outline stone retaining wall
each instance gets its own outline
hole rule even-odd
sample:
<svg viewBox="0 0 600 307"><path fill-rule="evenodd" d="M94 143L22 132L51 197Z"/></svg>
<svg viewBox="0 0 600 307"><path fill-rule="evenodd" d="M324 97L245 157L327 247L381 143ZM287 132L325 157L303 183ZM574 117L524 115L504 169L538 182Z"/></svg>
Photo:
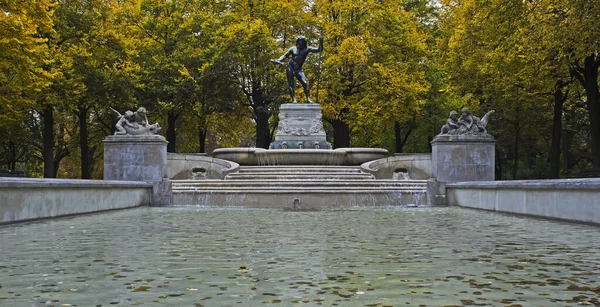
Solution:
<svg viewBox="0 0 600 307"><path fill-rule="evenodd" d="M600 178L587 179L541 180L469 182L451 183L446 184L447 204L465 207L494 211L511 213L595 224L600 224Z"/></svg>
<svg viewBox="0 0 600 307"><path fill-rule="evenodd" d="M152 184L143 182L84 180L13 178L0 178L0 224L14 222L69 215L103 211L108 210L127 208L150 204L152 197Z"/></svg>

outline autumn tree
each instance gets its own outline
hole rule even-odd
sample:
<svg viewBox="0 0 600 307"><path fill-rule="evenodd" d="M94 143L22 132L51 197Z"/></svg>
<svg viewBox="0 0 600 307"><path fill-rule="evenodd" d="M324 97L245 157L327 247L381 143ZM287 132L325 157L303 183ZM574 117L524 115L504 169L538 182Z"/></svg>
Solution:
<svg viewBox="0 0 600 307"><path fill-rule="evenodd" d="M256 124L256 147L268 148L272 139L269 120L281 103L289 102L285 89L285 77L281 68L269 63L270 59L276 58L285 51L279 48L289 47L295 40L295 36L302 34L306 35L307 21L305 17L310 17L303 11L307 4L302 0L284 1L269 1L246 0L231 2L231 9L226 12L219 36L218 52L213 59L232 76L243 97L242 109L249 110Z"/></svg>
<svg viewBox="0 0 600 307"><path fill-rule="evenodd" d="M0 38L0 89L0 121L4 129L17 133L22 129L21 124L30 108L34 107L42 91L48 87L54 75L47 68L52 60L48 46L48 36L53 34L52 23L52 1L15 1L9 0L0 2ZM12 133L7 138L14 138L11 146L19 146L20 141L17 136ZM17 155L13 157L10 168L14 165ZM49 168L48 176L52 173ZM49 155L48 160L53 159Z"/></svg>
<svg viewBox="0 0 600 307"><path fill-rule="evenodd" d="M415 15L407 11L402 1L363 1L359 2L339 1L316 1L314 8L327 39L326 50L324 54L322 86L322 104L326 120L331 124L334 130L334 147L349 147L352 129L367 132L370 127L381 126L384 122L403 123L413 120L423 101L423 95L429 86L424 77L424 60L427 36Z"/></svg>
<svg viewBox="0 0 600 307"><path fill-rule="evenodd" d="M192 58L198 54L198 48L202 48L201 41L206 34L202 29L204 1L180 0L166 2L155 0L140 0L123 6L123 13L129 24L128 31L129 39L135 41L137 57L136 62L141 68L140 83L137 96L140 102L151 110L157 112L165 111L167 119L167 130L168 152L175 152L177 148L177 121L183 112L189 111L194 102L197 85L193 72L199 68L200 63Z"/></svg>

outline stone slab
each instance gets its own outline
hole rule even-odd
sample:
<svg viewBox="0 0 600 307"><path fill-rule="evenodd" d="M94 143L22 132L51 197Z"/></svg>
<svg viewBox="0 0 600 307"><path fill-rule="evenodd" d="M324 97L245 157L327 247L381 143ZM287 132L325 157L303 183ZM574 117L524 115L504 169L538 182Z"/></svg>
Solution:
<svg viewBox="0 0 600 307"><path fill-rule="evenodd" d="M487 181L493 181L495 177L495 140L492 138L461 136L451 136L437 137L432 143L432 174L439 182Z"/></svg>
<svg viewBox="0 0 600 307"><path fill-rule="evenodd" d="M18 178L0 178L0 224L25 221L62 216L128 208L151 204L152 194L152 184L139 182L113 181L84 180L46 179Z"/></svg>
<svg viewBox="0 0 600 307"><path fill-rule="evenodd" d="M167 178L167 152L166 150L167 142L164 137L159 135L145 136L126 136L108 136L104 141L104 180L111 180L139 181L154 182L161 182L163 178Z"/></svg>
<svg viewBox="0 0 600 307"><path fill-rule="evenodd" d="M537 180L471 182L447 183L446 188L448 203L451 205L532 216L596 224L600 225L600 178L583 179Z"/></svg>

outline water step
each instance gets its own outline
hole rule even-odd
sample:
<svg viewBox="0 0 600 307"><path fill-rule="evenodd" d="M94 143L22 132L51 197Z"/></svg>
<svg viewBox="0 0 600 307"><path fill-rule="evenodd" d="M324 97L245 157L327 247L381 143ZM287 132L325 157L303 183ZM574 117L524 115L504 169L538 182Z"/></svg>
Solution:
<svg viewBox="0 0 600 307"><path fill-rule="evenodd" d="M312 191L332 192L357 192L357 191L370 193L379 191L394 192L421 192L425 189L421 187L356 187L350 190L346 188L334 187L319 187L315 186L311 187L266 187L245 187L241 190L240 187L173 187L173 191L182 192L188 192L193 193L197 192L208 193L216 191L229 191L232 193L240 193L252 191L254 192L267 191L276 191L280 192L285 191L307 191L314 192Z"/></svg>
<svg viewBox="0 0 600 307"><path fill-rule="evenodd" d="M211 187L305 187L309 186L330 187L350 188L359 187L414 187L425 188L427 184L425 180L404 181L392 180L366 180L362 181L322 180L315 180L306 179L302 180L287 181L277 180L195 180L173 180L173 189L179 188L196 187L206 188Z"/></svg>
<svg viewBox="0 0 600 307"><path fill-rule="evenodd" d="M327 167L321 166L310 166L306 167L296 166L266 166L262 167L252 166L244 166L239 169L239 174L254 173L318 173L359 173L359 174L363 172L357 167L332 166Z"/></svg>
<svg viewBox="0 0 600 307"><path fill-rule="evenodd" d="M246 174L234 173L228 174L225 178L225 180L294 180L301 179L326 180L324 179L333 180L373 180L376 178L371 174L362 173L352 174L321 173L299 173L258 173Z"/></svg>
<svg viewBox="0 0 600 307"><path fill-rule="evenodd" d="M335 166L242 166L237 173L228 174L224 180L174 180L172 198L174 205L240 206L281 208L298 209L316 209L329 207L352 206L390 206L414 204L418 205L427 204L426 180L378 180L371 174L362 172L359 167Z"/></svg>
<svg viewBox="0 0 600 307"><path fill-rule="evenodd" d="M427 195L425 191L392 191L352 190L334 190L330 191L318 190L309 190L303 191L295 190L267 190L248 191L239 190L239 192L225 191L188 192L180 191L173 191L172 201L173 205L232 206L241 206L263 208L306 209L316 209L336 207L367 206L423 205L427 203Z"/></svg>

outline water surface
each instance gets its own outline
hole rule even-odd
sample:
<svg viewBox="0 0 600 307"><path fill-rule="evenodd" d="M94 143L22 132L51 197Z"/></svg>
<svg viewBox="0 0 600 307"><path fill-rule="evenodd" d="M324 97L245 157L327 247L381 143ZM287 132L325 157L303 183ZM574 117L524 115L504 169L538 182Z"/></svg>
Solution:
<svg viewBox="0 0 600 307"><path fill-rule="evenodd" d="M373 306L600 306L600 228L454 208L358 208L312 212L295 212L262 209L181 207L177 208L143 208L0 227L0 306Z"/></svg>

